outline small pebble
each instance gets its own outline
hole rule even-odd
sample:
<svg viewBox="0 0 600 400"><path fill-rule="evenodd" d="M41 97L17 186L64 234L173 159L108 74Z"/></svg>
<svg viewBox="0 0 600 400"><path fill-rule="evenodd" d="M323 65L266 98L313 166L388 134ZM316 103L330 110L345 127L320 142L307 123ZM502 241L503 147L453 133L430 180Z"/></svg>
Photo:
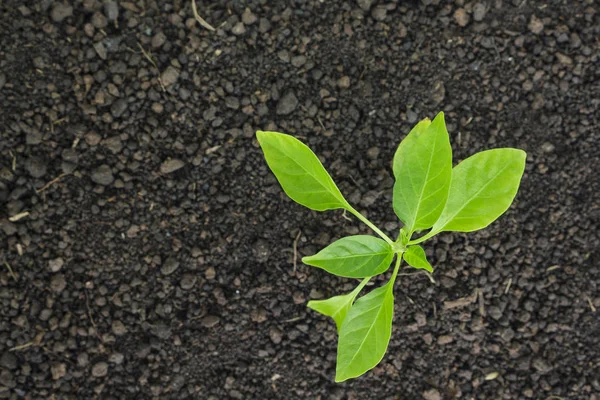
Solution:
<svg viewBox="0 0 600 400"><path fill-rule="evenodd" d="M169 275L176 271L179 267L179 263L176 259L171 257L167 259L164 263L161 268L161 273L164 275Z"/></svg>
<svg viewBox="0 0 600 400"><path fill-rule="evenodd" d="M161 114L164 110L164 106L160 103L158 102L154 102L151 107L153 112L157 114Z"/></svg>
<svg viewBox="0 0 600 400"><path fill-rule="evenodd" d="M242 15L242 22L246 25L251 25L255 23L258 19L255 14L251 13L253 12L248 8L247 7Z"/></svg>
<svg viewBox="0 0 600 400"><path fill-rule="evenodd" d="M53 363L51 366L51 371L52 379L54 380L58 380L65 376L67 372L66 365L63 363Z"/></svg>
<svg viewBox="0 0 600 400"><path fill-rule="evenodd" d="M100 185L107 186L114 182L114 177L111 168L105 164L97 168L93 171L91 177L92 181Z"/></svg>
<svg viewBox="0 0 600 400"><path fill-rule="evenodd" d="M301 56L296 56L292 57L291 62L291 63L294 67L299 68L303 66L306 62L307 60L306 56L300 55Z"/></svg>
<svg viewBox="0 0 600 400"><path fill-rule="evenodd" d="M367 154L368 158L372 160L376 160L379 156L380 152L380 149L377 147L370 147L372 148L368 149Z"/></svg>
<svg viewBox="0 0 600 400"><path fill-rule="evenodd" d="M103 377L107 375L108 371L108 364L105 362L99 362L92 367L92 375L95 377Z"/></svg>
<svg viewBox="0 0 600 400"><path fill-rule="evenodd" d="M468 13L462 8L458 8L454 13L454 17L456 22L459 26L464 27L469 23L470 19L470 17Z"/></svg>
<svg viewBox="0 0 600 400"><path fill-rule="evenodd" d="M113 117L118 118L122 116L128 108L128 105L127 100L123 99L117 99L111 106L111 113Z"/></svg>
<svg viewBox="0 0 600 400"><path fill-rule="evenodd" d="M100 12L96 12L92 15L91 20L91 22L94 27L98 29L103 29L107 27L108 23L108 22L105 16Z"/></svg>
<svg viewBox="0 0 600 400"><path fill-rule="evenodd" d="M7 352L2 353L4 354L0 357L0 366L4 368L6 368L12 370L16 369L18 365L18 361L16 356L12 353L7 351Z"/></svg>
<svg viewBox="0 0 600 400"><path fill-rule="evenodd" d="M68 17L73 16L73 7L69 5L62 2L56 2L56 3L51 12L51 17L53 21L57 22L61 22Z"/></svg>
<svg viewBox="0 0 600 400"><path fill-rule="evenodd" d="M431 389L423 393L423 399L426 400L442 400L442 398L440 392L436 389Z"/></svg>
<svg viewBox="0 0 600 400"><path fill-rule="evenodd" d="M118 19L119 15L119 7L117 3L115 1L109 0L110 1L105 1L104 6L104 10L105 14L109 21L115 21Z"/></svg>
<svg viewBox="0 0 600 400"><path fill-rule="evenodd" d="M160 172L163 174L169 174L174 172L184 167L186 163L181 160L177 159L169 159L165 161L162 164L160 168Z"/></svg>
<svg viewBox="0 0 600 400"><path fill-rule="evenodd" d="M342 89L346 89L350 87L350 78L347 76L343 76L343 77L339 79L337 83L338 87Z"/></svg>
<svg viewBox="0 0 600 400"><path fill-rule="evenodd" d="M49 261L49 266L51 271L53 272L57 272L61 270L64 264L64 260L60 257Z"/></svg>
<svg viewBox="0 0 600 400"><path fill-rule="evenodd" d="M277 115L288 115L295 111L298 105L298 100L294 92L290 91L285 94L285 95L281 97L277 105L276 110Z"/></svg>
<svg viewBox="0 0 600 400"><path fill-rule="evenodd" d="M481 3L476 3L473 7L473 19L478 22L482 21L484 18L486 14L487 10L485 5Z"/></svg>
<svg viewBox="0 0 600 400"><path fill-rule="evenodd" d="M164 85L168 87L176 83L179 77L180 73L177 69L172 66L169 66L161 75L161 80L163 84Z"/></svg>
<svg viewBox="0 0 600 400"><path fill-rule="evenodd" d="M437 341L439 345L445 345L453 342L454 340L453 336L443 335L439 337L438 336L438 341Z"/></svg>
<svg viewBox="0 0 600 400"><path fill-rule="evenodd" d="M121 336L127 333L128 331L125 325L121 321L117 320L116 320L112 322L111 328L113 333L117 336Z"/></svg>
<svg viewBox="0 0 600 400"><path fill-rule="evenodd" d="M195 284L197 279L195 275L189 274L185 274L181 280L180 283L180 287L184 290L189 290L193 288Z"/></svg>
<svg viewBox="0 0 600 400"><path fill-rule="evenodd" d="M94 132L88 132L85 136L85 140L87 144L91 146L95 146L97 145L101 142L102 138L98 133Z"/></svg>
<svg viewBox="0 0 600 400"><path fill-rule="evenodd" d="M207 316L201 319L201 325L206 328L211 328L215 326L220 322L220 318L217 316Z"/></svg>
<svg viewBox="0 0 600 400"><path fill-rule="evenodd" d="M271 328L269 332L269 335L271 340L274 344L278 344L281 343L283 334L276 328Z"/></svg>
<svg viewBox="0 0 600 400"><path fill-rule="evenodd" d="M534 15L532 15L530 21L528 25L529 30L533 33L535 34L539 34L543 31L544 27L544 26L543 22Z"/></svg>
<svg viewBox="0 0 600 400"><path fill-rule="evenodd" d="M244 22L238 22L231 30L233 34L239 36L239 35L243 35L246 31L246 29L243 23Z"/></svg>
<svg viewBox="0 0 600 400"><path fill-rule="evenodd" d="M54 292L61 293L66 287L66 279L64 275L62 274L58 274L53 276L50 282L50 287Z"/></svg>
<svg viewBox="0 0 600 400"><path fill-rule="evenodd" d="M372 10L371 14L374 19L378 21L382 21L386 19L387 13L387 8L384 6L377 6Z"/></svg>
<svg viewBox="0 0 600 400"><path fill-rule="evenodd" d="M212 280L214 279L216 275L216 271L215 271L214 267L209 267L205 272L205 278L208 280Z"/></svg>
<svg viewBox="0 0 600 400"><path fill-rule="evenodd" d="M360 8L365 11L369 11L374 1L375 0L357 0L357 2Z"/></svg>
<svg viewBox="0 0 600 400"><path fill-rule="evenodd" d="M548 142L544 142L546 143L543 143L541 147L542 147L543 152L548 153L550 153L554 151L555 147L552 143Z"/></svg>
<svg viewBox="0 0 600 400"><path fill-rule="evenodd" d="M25 164L25 168L30 175L34 178L40 178L46 175L47 169L46 165L42 158L33 156L28 159Z"/></svg>
<svg viewBox="0 0 600 400"><path fill-rule="evenodd" d="M163 45L166 41L166 36L162 31L155 34L152 39L151 42L152 47L156 49L162 47Z"/></svg>
<svg viewBox="0 0 600 400"><path fill-rule="evenodd" d="M107 58L107 50L102 41L98 42L95 42L93 46L96 52L101 59L106 60Z"/></svg>

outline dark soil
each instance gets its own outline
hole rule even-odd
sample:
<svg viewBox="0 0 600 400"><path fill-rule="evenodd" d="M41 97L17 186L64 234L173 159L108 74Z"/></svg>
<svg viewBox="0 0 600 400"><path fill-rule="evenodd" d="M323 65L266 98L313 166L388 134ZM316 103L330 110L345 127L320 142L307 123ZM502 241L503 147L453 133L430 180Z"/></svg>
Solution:
<svg viewBox="0 0 600 400"><path fill-rule="evenodd" d="M413 1L197 1L199 12L217 31L209 31L194 21L190 0L35 0L0 0L0 264L0 398L22 399L298 399L600 399L600 178L600 15L597 1L483 0L479 2L427 0ZM357 380L335 385L336 324L305 308L305 301L348 291L356 284L292 261L296 235L299 256L310 254L341 236L369 230L338 212L314 213L288 200L267 168L253 134L256 129L280 130L304 139L318 153L348 199L388 233L396 235L398 224L391 207L391 158L398 143L416 122L442 110L446 113L456 162L477 151L510 145L528 151L528 163L521 190L511 210L486 230L470 234L441 234L427 244L437 284L420 275L403 277L396 290L395 326L389 350L379 367Z"/></svg>

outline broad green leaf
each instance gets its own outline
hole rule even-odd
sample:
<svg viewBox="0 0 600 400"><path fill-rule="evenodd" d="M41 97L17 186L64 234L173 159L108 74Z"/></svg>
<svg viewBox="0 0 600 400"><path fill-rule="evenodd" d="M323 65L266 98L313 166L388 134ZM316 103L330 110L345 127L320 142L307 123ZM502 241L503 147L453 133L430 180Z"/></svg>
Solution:
<svg viewBox="0 0 600 400"><path fill-rule="evenodd" d="M349 205L318 158L309 147L290 135L274 132L257 131L257 137L265 156L267 163L281 185L286 194L294 201L311 209L319 211L342 208L350 209Z"/></svg>
<svg viewBox="0 0 600 400"><path fill-rule="evenodd" d="M431 273L433 269L428 261L424 250L421 246L413 245L407 249L407 250L403 255L404 260L411 266L418 269L424 269Z"/></svg>
<svg viewBox="0 0 600 400"><path fill-rule="evenodd" d="M340 382L359 376L376 366L382 359L386 351L391 334L392 326L394 300L393 291L393 280L385 285L372 291L366 295L358 299L350 309L343 323L339 332L336 373L335 381Z"/></svg>
<svg viewBox="0 0 600 400"><path fill-rule="evenodd" d="M468 232L484 228L494 221L509 208L518 190L521 178L524 171L526 159L526 154L523 150L508 148L502 148L480 152L459 163L453 170L448 200L440 217L433 227L431 232L453 231Z"/></svg>
<svg viewBox="0 0 600 400"><path fill-rule="evenodd" d="M400 144L395 154L393 164L393 170L396 180L393 191L393 205L395 213L404 223L410 236L415 230L420 230L432 227L441 214L447 199L452 173L452 151L444 119L444 115L441 111L432 122L426 119L418 123L404 140Z"/></svg>
<svg viewBox="0 0 600 400"><path fill-rule="evenodd" d="M330 273L340 276L350 278L361 278L373 276L383 273L388 269L392 260L394 253L390 244L381 239L372 236L364 235L357 235L343 238L336 241L314 255L305 257L302 260L305 264L321 268Z"/></svg>
<svg viewBox="0 0 600 400"><path fill-rule="evenodd" d="M310 300L306 306L326 316L333 318L336 324L337 330L339 332L342 324L356 297L369 280L367 277L351 292L344 295L335 296L325 300Z"/></svg>

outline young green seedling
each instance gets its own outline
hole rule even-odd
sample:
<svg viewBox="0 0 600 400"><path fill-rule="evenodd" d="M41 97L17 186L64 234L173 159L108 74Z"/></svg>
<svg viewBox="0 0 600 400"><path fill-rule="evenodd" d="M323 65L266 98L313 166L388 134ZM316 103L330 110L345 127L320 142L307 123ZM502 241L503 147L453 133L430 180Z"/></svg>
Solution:
<svg viewBox="0 0 600 400"><path fill-rule="evenodd" d="M441 232L448 231L469 232L485 228L508 209L516 195L525 166L526 152L517 149L501 148L480 152L452 167L452 153L443 113L439 113L433 121L426 119L418 123L400 144L393 159L394 186L393 191L393 209L403 225L395 242L349 204L315 154L303 143L291 136L279 133L258 131L257 137L268 164L287 195L296 202L316 211L344 209L369 226L379 237L360 235L346 237L334 242L316 254L302 259L304 263L345 278L362 278L360 284L350 293L318 301L309 301L308 307L335 320L339 336L335 381L339 382L358 377L376 366L383 358L391 336L394 302L393 290L402 259L411 267L433 272L424 250L419 244ZM355 300L371 278L388 270L395 257L394 269L388 283ZM427 233L413 240L412 235L428 229Z"/></svg>

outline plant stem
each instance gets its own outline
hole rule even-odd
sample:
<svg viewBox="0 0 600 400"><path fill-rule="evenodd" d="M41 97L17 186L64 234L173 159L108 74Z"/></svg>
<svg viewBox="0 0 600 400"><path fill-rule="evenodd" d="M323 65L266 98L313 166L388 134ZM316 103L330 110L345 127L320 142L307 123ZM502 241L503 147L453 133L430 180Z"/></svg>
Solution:
<svg viewBox="0 0 600 400"><path fill-rule="evenodd" d="M370 280L373 277L365 277L360 283L355 290L357 290L359 293ZM359 288L361 289L358 289Z"/></svg>
<svg viewBox="0 0 600 400"><path fill-rule="evenodd" d="M351 207L347 210L368 226L375 232L384 240L389 244L392 245L394 244L394 241L390 238L376 226L365 217L359 212L352 207L350 206Z"/></svg>
<svg viewBox="0 0 600 400"><path fill-rule="evenodd" d="M408 244L408 245L412 245L420 243L426 240L427 240L435 235L440 232L430 231L425 235L421 237L414 240L409 241Z"/></svg>
<svg viewBox="0 0 600 400"><path fill-rule="evenodd" d="M391 286L392 288L394 284L399 271L402 259L402 252L398 252L397 254L396 252L396 262L392 276L390 280L392 282Z"/></svg>

